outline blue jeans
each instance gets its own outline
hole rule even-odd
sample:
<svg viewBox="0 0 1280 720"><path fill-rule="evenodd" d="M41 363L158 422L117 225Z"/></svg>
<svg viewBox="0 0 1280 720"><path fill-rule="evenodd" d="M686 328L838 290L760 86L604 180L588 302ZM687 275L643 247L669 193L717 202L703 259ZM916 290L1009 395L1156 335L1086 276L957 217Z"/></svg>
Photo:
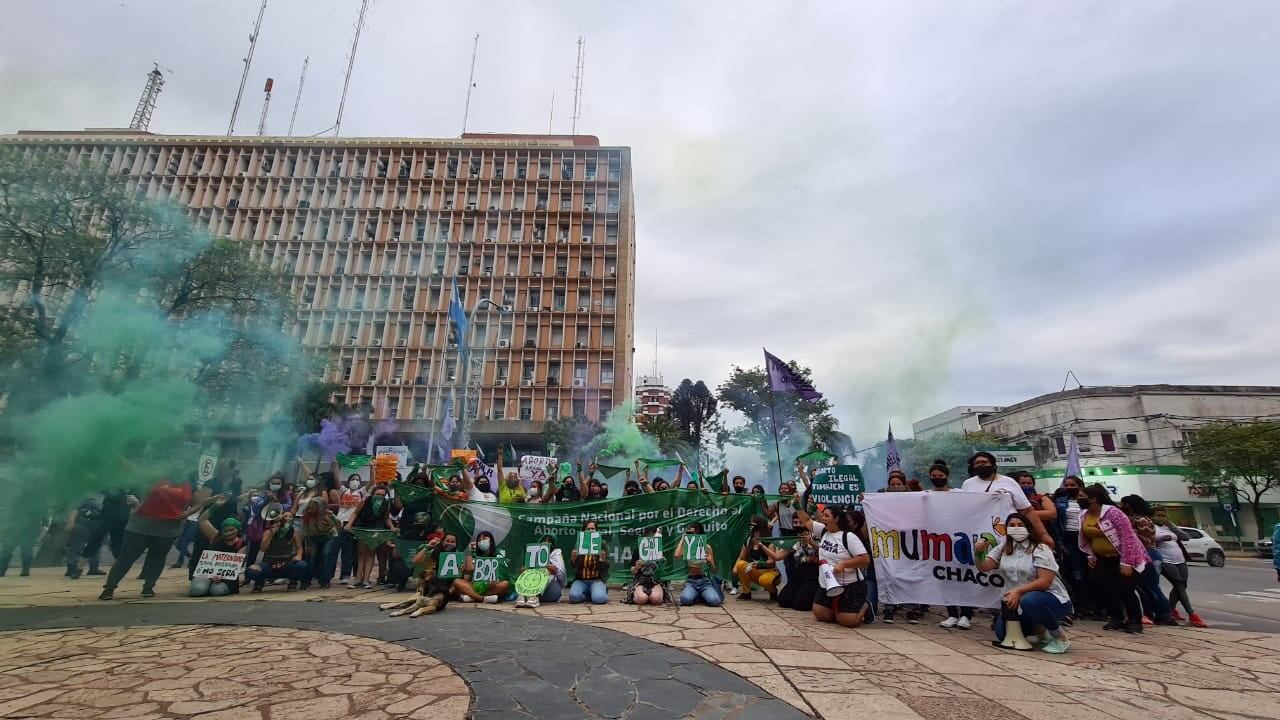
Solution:
<svg viewBox="0 0 1280 720"><path fill-rule="evenodd" d="M1022 596L1019 603L1020 621L1024 635L1029 638L1036 634L1038 627L1043 627L1053 636L1059 636L1060 621L1072 612L1071 603L1059 601L1055 596L1046 591L1031 591ZM997 613L994 628L997 640L1003 641L1005 634L1005 619L1003 613Z"/></svg>
<svg viewBox="0 0 1280 720"><path fill-rule="evenodd" d="M1165 620L1171 616L1172 609L1167 598L1162 591L1160 585L1160 571L1158 566L1161 560L1156 550L1149 548L1148 553L1151 560L1138 577L1139 596L1141 603L1147 614L1154 620Z"/></svg>
<svg viewBox="0 0 1280 720"><path fill-rule="evenodd" d="M307 562L296 560L289 563L278 569L272 569L264 559L261 565L252 566L247 569L245 574L247 582L258 585L277 578L283 578L288 579L290 583L303 582L309 575L310 570Z"/></svg>
<svg viewBox="0 0 1280 720"><path fill-rule="evenodd" d="M229 595L232 593L231 587L224 581L214 582L209 578L205 577L191 578L189 593L190 597L217 597Z"/></svg>
<svg viewBox="0 0 1280 720"><path fill-rule="evenodd" d="M198 531L198 521L185 520L181 533L174 543L175 550L176 548L179 554L175 564L180 565L185 564L192 551L192 546Z"/></svg>
<svg viewBox="0 0 1280 720"><path fill-rule="evenodd" d="M306 582L315 581L322 585L329 585L332 581L338 559L341 536L329 537L322 536L310 538L311 550L308 561L311 570L310 577Z"/></svg>
<svg viewBox="0 0 1280 720"><path fill-rule="evenodd" d="M592 604L604 604L608 602L607 587L603 580L574 580L569 589L569 602L575 604L585 602L589 596Z"/></svg>
<svg viewBox="0 0 1280 720"><path fill-rule="evenodd" d="M561 599L563 591L563 586L553 577L539 597L540 602L553 603L558 603Z"/></svg>
<svg viewBox="0 0 1280 720"><path fill-rule="evenodd" d="M710 577L706 576L688 577L679 598L679 604L683 606L693 605L700 598L704 604L710 607L718 607L723 600L718 583Z"/></svg>
<svg viewBox="0 0 1280 720"><path fill-rule="evenodd" d="M351 577L354 571L357 553L357 542L354 535L344 530L338 536L338 543L341 559L341 573L340 577L345 578Z"/></svg>

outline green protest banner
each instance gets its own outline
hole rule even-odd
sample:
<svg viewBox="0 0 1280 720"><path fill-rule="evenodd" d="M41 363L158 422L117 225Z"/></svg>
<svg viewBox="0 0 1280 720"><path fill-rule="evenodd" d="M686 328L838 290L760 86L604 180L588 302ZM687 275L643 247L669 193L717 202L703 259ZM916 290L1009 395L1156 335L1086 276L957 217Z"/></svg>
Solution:
<svg viewBox="0 0 1280 720"><path fill-rule="evenodd" d="M777 552L793 549L800 538L792 537L774 537L763 539L762 542L772 548Z"/></svg>
<svg viewBox="0 0 1280 720"><path fill-rule="evenodd" d="M496 582L499 578L499 559L496 557L476 557L474 560L473 573L472 577L475 582Z"/></svg>
<svg viewBox="0 0 1280 720"><path fill-rule="evenodd" d="M727 479L728 471L729 470L725 469L714 475L706 476L703 478L708 488L715 492L721 492Z"/></svg>
<svg viewBox="0 0 1280 720"><path fill-rule="evenodd" d="M809 500L813 503L860 508L860 496L864 490L863 478L859 466L855 465L823 466L814 471L810 488Z"/></svg>
<svg viewBox="0 0 1280 720"><path fill-rule="evenodd" d="M586 531L577 533L575 548L579 555L595 555L601 553L602 539L601 533L597 531Z"/></svg>
<svg viewBox="0 0 1280 720"><path fill-rule="evenodd" d="M456 501L438 496L432 500L432 514L448 533L455 533L463 543L483 529L493 533L499 547L511 557L526 558L526 547L550 535L567 557L576 544L577 534L588 519L596 522L609 558L609 583L624 584L631 579L630 569L637 558L640 538L653 534L655 528L661 528L663 557L671 559L690 522L702 522L708 543L723 567L717 567L718 575L726 577L748 531L755 503L748 496L688 491L639 494L612 499L541 505L503 505L496 503ZM684 562L664 562L658 567L661 580L681 580L687 569Z"/></svg>
<svg viewBox="0 0 1280 720"><path fill-rule="evenodd" d="M368 455L350 455L341 453L337 453L335 458L340 467L346 470L353 470L358 469L368 464L372 458Z"/></svg>
<svg viewBox="0 0 1280 720"><path fill-rule="evenodd" d="M427 545L425 541L400 539L396 538L394 543L401 561L411 570L416 571L423 569L414 566L413 562L414 558L419 550Z"/></svg>
<svg viewBox="0 0 1280 720"><path fill-rule="evenodd" d="M596 466L596 472L600 473L605 479L611 479L616 476L624 473L628 471L627 467L610 466L597 463Z"/></svg>
<svg viewBox="0 0 1280 720"><path fill-rule="evenodd" d="M821 449L817 449L801 454L795 458L797 462L808 464L808 463L823 464L836 457L836 455Z"/></svg>
<svg viewBox="0 0 1280 720"><path fill-rule="evenodd" d="M676 467L683 464L678 460L648 459L642 458L638 460L641 464L646 466L647 471L660 470L672 467Z"/></svg>
<svg viewBox="0 0 1280 720"><path fill-rule="evenodd" d="M638 550L639 560L646 562L653 561L655 562L663 559L662 546L662 538L658 537L644 537L639 540Z"/></svg>
<svg viewBox="0 0 1280 720"><path fill-rule="evenodd" d="M436 573L436 577L440 579L456 579L462 576L463 570L465 566L466 553L462 552L440 553Z"/></svg>
<svg viewBox="0 0 1280 720"><path fill-rule="evenodd" d="M398 535L397 530L385 529L352 528L350 531L357 540L371 550L375 550L379 548L383 545L394 540Z"/></svg>
<svg viewBox="0 0 1280 720"><path fill-rule="evenodd" d="M704 535L692 534L685 534L684 539L686 544L684 554L685 559L695 561L704 561L707 557L707 537Z"/></svg>
<svg viewBox="0 0 1280 720"><path fill-rule="evenodd" d="M524 566L528 568L545 568L550 562L550 552L551 546L543 543L526 545Z"/></svg>

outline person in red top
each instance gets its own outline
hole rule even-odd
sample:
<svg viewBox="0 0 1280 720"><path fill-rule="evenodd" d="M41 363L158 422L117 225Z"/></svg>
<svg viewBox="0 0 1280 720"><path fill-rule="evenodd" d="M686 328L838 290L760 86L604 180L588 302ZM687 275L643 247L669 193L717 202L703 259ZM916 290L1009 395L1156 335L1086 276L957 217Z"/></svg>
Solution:
<svg viewBox="0 0 1280 720"><path fill-rule="evenodd" d="M125 530L120 552L106 578L100 600L111 600L117 586L144 552L147 556L142 569L143 587L141 597L155 597L154 586L163 569L169 549L180 533L186 516L196 507L202 507L206 499L207 491L195 492L198 480L193 472L187 482L180 483L162 479L154 485L131 516Z"/></svg>

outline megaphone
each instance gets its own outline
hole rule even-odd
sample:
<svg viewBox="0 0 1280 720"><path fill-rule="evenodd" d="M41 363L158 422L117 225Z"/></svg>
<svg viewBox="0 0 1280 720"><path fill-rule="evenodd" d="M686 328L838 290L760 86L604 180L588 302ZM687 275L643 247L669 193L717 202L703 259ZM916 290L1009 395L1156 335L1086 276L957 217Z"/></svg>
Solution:
<svg viewBox="0 0 1280 720"><path fill-rule="evenodd" d="M826 562L819 563L819 584L829 597L834 597L843 593L844 589L836 580L832 566Z"/></svg>
<svg viewBox="0 0 1280 720"><path fill-rule="evenodd" d="M993 641L993 645L1003 648L1024 651L1029 651L1035 648L1028 642L1022 630L1019 615L1017 609L1004 607L1002 612L1005 623L1005 635L1003 641Z"/></svg>

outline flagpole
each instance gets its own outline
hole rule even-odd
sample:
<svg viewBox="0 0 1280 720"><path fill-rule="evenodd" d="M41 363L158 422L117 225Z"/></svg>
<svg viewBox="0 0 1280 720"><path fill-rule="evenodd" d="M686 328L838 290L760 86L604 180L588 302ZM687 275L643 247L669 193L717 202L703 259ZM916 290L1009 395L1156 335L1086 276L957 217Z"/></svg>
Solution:
<svg viewBox="0 0 1280 720"><path fill-rule="evenodd" d="M779 484L779 489L783 481L780 451L780 447L777 433L776 424L775 392L770 388L769 392L770 396L771 422L771 426L775 447Z"/></svg>

